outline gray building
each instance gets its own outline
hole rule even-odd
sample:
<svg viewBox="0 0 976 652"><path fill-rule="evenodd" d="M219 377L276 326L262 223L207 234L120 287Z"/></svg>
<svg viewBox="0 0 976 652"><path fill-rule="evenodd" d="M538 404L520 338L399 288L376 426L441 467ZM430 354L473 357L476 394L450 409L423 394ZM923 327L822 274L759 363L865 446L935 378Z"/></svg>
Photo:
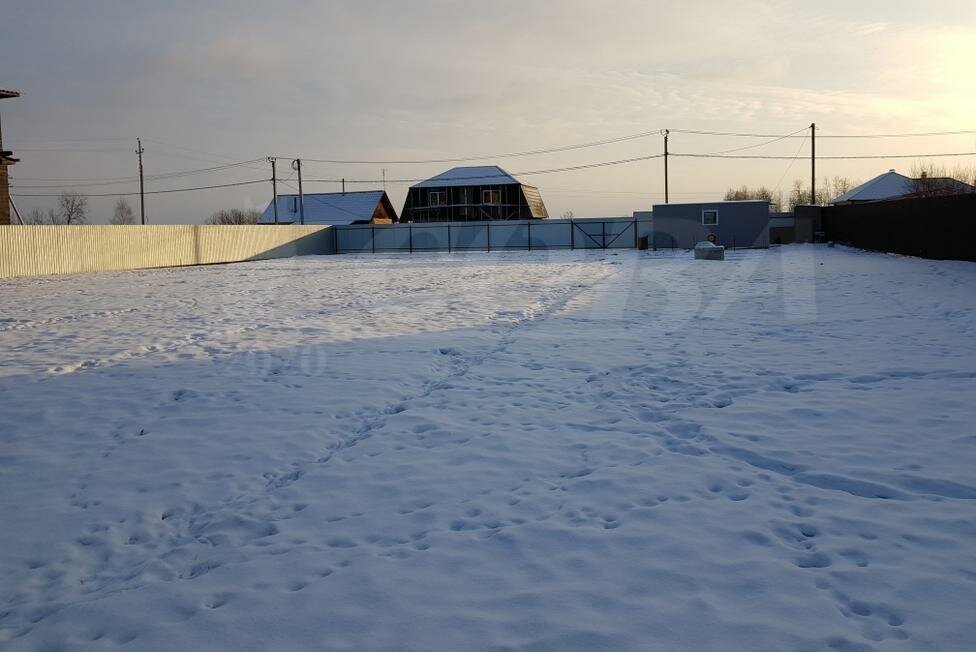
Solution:
<svg viewBox="0 0 976 652"><path fill-rule="evenodd" d="M770 245L770 213L769 202L760 200L693 203L676 203L653 206L653 247L658 248L693 248L696 243L707 240L710 235L714 235L716 244L728 247L764 248Z"/></svg>

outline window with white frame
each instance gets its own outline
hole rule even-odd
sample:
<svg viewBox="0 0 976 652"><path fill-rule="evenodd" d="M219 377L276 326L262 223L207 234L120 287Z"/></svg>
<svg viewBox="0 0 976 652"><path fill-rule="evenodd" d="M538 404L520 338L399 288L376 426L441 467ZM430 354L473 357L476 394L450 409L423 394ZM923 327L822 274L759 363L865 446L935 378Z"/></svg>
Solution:
<svg viewBox="0 0 976 652"><path fill-rule="evenodd" d="M495 190L483 189L482 192L482 204L500 204L500 190Z"/></svg>
<svg viewBox="0 0 976 652"><path fill-rule="evenodd" d="M706 226L717 226L719 223L718 210L702 210L702 224Z"/></svg>
<svg viewBox="0 0 976 652"><path fill-rule="evenodd" d="M428 198L429 206L432 207L443 206L447 204L447 191L430 191L428 194Z"/></svg>

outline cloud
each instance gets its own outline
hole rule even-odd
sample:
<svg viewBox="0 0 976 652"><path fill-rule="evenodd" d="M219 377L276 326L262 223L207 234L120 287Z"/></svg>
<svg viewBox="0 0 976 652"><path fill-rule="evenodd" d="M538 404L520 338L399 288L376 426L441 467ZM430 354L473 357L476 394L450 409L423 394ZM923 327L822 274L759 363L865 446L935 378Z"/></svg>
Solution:
<svg viewBox="0 0 976 652"><path fill-rule="evenodd" d="M866 36L883 32L889 28L889 23L885 22L876 22L874 23L869 23L858 26L854 28L853 33L858 36Z"/></svg>
<svg viewBox="0 0 976 652"><path fill-rule="evenodd" d="M976 110L976 79L970 71L976 45L976 5L962 0L945 0L944 12L918 12L918 3L778 0L703 1L692 6L631 0L496 0L490 6L440 0L330 2L283 2L240 9L238 2L176 0L111 11L97 7L56 14L25 6L14 18L26 27L10 30L9 48L33 63L24 99L4 109L5 127L28 138L144 136L241 160L269 154L330 158L429 158L522 150L594 140L665 127L786 134L815 121L827 133L969 129ZM595 188L631 194L612 199L604 193L565 207L554 197L551 213L608 214L646 205L643 189L661 190L659 161L535 178L540 184L584 193ZM777 182L786 163L687 160L675 165L672 192L711 189L715 186ZM660 151L657 138L552 156L498 161L516 171L624 158ZM152 202L172 206L173 219L231 205L244 193L231 191L158 197ZM972 148L969 142L824 142L822 152L847 153ZM24 176L90 176L67 157L19 164ZM743 145L742 141L674 136L674 151L714 151ZM114 161L85 161L107 176L131 174L129 147ZM321 176L377 178L382 170L335 166ZM441 171L442 165L398 167L389 174L418 178ZM168 170L197 165L200 161L162 160L156 150L148 163ZM879 166L868 160L838 171L867 179ZM762 150L792 156L798 145L785 141Z"/></svg>
<svg viewBox="0 0 976 652"><path fill-rule="evenodd" d="M289 60L288 51L251 33L227 33L217 35L212 42L192 45L176 44L160 54L159 66L175 75L184 75L198 78L211 79L229 78L241 81L267 81L274 76L286 73Z"/></svg>

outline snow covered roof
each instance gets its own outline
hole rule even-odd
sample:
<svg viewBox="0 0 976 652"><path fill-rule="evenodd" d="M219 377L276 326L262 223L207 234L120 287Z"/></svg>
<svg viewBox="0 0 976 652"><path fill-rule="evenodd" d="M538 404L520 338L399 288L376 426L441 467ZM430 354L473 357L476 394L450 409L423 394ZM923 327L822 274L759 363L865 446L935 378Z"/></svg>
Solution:
<svg viewBox="0 0 976 652"><path fill-rule="evenodd" d="M898 197L911 193L914 188L914 180L908 177L891 170L835 198L830 202L835 204L839 203L857 201L869 201L886 199Z"/></svg>
<svg viewBox="0 0 976 652"><path fill-rule="evenodd" d="M385 192L381 190L338 193L304 193L304 223L311 225L342 225L371 220L379 204L385 198ZM300 218L300 208L297 194L282 194L277 196L278 202L278 222L298 222ZM274 202L269 202L258 223L274 223Z"/></svg>
<svg viewBox="0 0 976 652"><path fill-rule="evenodd" d="M497 185L520 184L518 180L498 166L472 166L470 167L456 167L436 176L415 185L411 188L472 186L485 185Z"/></svg>

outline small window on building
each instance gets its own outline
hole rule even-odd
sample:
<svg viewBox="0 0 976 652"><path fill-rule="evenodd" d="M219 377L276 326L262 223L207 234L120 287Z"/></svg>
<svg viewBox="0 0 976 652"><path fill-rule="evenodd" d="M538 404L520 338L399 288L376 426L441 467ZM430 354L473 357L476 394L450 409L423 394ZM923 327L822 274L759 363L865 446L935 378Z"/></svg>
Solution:
<svg viewBox="0 0 976 652"><path fill-rule="evenodd" d="M433 207L442 206L446 205L447 202L446 191L432 191L428 193L429 206Z"/></svg>
<svg viewBox="0 0 976 652"><path fill-rule="evenodd" d="M706 226L716 226L719 224L718 211L716 210L703 210L702 215L702 224Z"/></svg>
<svg viewBox="0 0 976 652"><path fill-rule="evenodd" d="M500 204L500 190L489 190L485 189L487 190L482 190L482 204Z"/></svg>

